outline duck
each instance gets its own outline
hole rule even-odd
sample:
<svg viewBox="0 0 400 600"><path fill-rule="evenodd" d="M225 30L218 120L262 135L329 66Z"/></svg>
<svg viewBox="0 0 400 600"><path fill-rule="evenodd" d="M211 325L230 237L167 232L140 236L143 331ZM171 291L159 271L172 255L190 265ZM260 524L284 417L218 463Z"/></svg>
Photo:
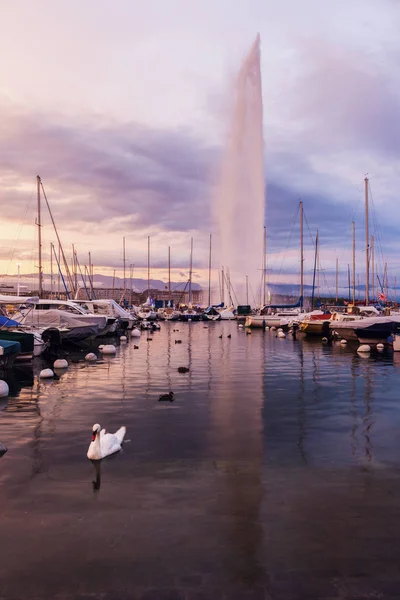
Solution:
<svg viewBox="0 0 400 600"><path fill-rule="evenodd" d="M173 402L174 398L174 392L170 391L168 394L164 394L159 396L159 401L166 401Z"/></svg>
<svg viewBox="0 0 400 600"><path fill-rule="evenodd" d="M94 424L92 430L92 438L87 453L87 457L91 460L100 460L108 456L121 450L121 446L126 432L126 427L124 426L120 427L114 434L106 433L106 430L101 428L99 424Z"/></svg>
<svg viewBox="0 0 400 600"><path fill-rule="evenodd" d="M0 444L0 459L8 450L6 446L4 446L1 442Z"/></svg>
<svg viewBox="0 0 400 600"><path fill-rule="evenodd" d="M222 339L223 335L222 337L222 333L219 337L219 339Z"/></svg>
<svg viewBox="0 0 400 600"><path fill-rule="evenodd" d="M228 333L227 338L231 338L231 334L229 334Z"/></svg>
<svg viewBox="0 0 400 600"><path fill-rule="evenodd" d="M183 342L180 340L175 340L175 344L179 344Z"/></svg>
<svg viewBox="0 0 400 600"><path fill-rule="evenodd" d="M133 348L135 349L139 349L139 346L138 345L134 345Z"/></svg>
<svg viewBox="0 0 400 600"><path fill-rule="evenodd" d="M189 368L188 367L180 366L182 367L178 367L178 372L181 373L185 373L189 372Z"/></svg>
<svg viewBox="0 0 400 600"><path fill-rule="evenodd" d="M152 341L153 338L149 337L148 336L147 341Z"/></svg>

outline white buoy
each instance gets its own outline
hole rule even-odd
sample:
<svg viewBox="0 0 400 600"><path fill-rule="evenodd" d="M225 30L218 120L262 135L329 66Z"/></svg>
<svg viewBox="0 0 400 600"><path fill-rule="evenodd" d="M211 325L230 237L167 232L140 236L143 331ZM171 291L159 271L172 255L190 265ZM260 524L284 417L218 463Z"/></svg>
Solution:
<svg viewBox="0 0 400 600"><path fill-rule="evenodd" d="M384 349L384 344L380 343L379 342L376 346L376 349L379 351L383 351Z"/></svg>
<svg viewBox="0 0 400 600"><path fill-rule="evenodd" d="M328 341L329 340L325 337L322 337L322 340L320 340L324 343L327 343Z"/></svg>
<svg viewBox="0 0 400 600"><path fill-rule="evenodd" d="M280 338L284 338L286 337L285 333L281 330L279 331L278 332L278 337Z"/></svg>
<svg viewBox="0 0 400 600"><path fill-rule="evenodd" d="M106 345L102 348L101 352L104 354L109 354L107 355L115 354L116 352L116 348L114 345L110 344L111 345Z"/></svg>
<svg viewBox="0 0 400 600"><path fill-rule="evenodd" d="M3 380L0 380L0 397L3 397L8 396L9 392L9 387L7 383Z"/></svg>
<svg viewBox="0 0 400 600"><path fill-rule="evenodd" d="M65 369L69 367L67 360L63 359L59 359L54 362L53 367L56 369Z"/></svg>
<svg viewBox="0 0 400 600"><path fill-rule="evenodd" d="M265 331L269 331L270 327L269 329L269 326L265 326Z"/></svg>
<svg viewBox="0 0 400 600"><path fill-rule="evenodd" d="M347 340L343 339L341 339L340 342L341 345L343 346L347 344Z"/></svg>
<svg viewBox="0 0 400 600"><path fill-rule="evenodd" d="M120 342L127 342L127 337L123 335L124 336L120 336Z"/></svg>
<svg viewBox="0 0 400 600"><path fill-rule="evenodd" d="M131 333L131 337L140 337L141 335L141 333L139 329L137 328L133 328L135 329L132 329Z"/></svg>
<svg viewBox="0 0 400 600"><path fill-rule="evenodd" d="M92 362L97 360L97 358L96 354L92 353L88 353L85 357L86 362L87 361L91 361Z"/></svg>
<svg viewBox="0 0 400 600"><path fill-rule="evenodd" d="M188 322L192 322L192 319L190 318L189 317Z"/></svg>
<svg viewBox="0 0 400 600"><path fill-rule="evenodd" d="M357 350L358 353L369 353L371 351L371 347L369 345L365 344L361 345L360 345Z"/></svg>
<svg viewBox="0 0 400 600"><path fill-rule="evenodd" d="M238 326L239 328L243 328L243 324L239 324Z"/></svg>
<svg viewBox="0 0 400 600"><path fill-rule="evenodd" d="M54 372L49 368L42 370L39 375L40 378L50 378L54 377Z"/></svg>

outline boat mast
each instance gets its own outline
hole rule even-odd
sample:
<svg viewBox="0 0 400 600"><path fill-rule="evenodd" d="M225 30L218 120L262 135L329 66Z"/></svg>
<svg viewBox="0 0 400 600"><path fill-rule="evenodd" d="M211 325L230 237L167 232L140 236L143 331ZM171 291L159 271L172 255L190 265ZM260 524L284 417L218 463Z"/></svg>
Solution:
<svg viewBox="0 0 400 600"><path fill-rule="evenodd" d="M69 284L73 292L75 292L74 285L74 281L71 275L67 260L64 251L55 223L46 194L44 188L43 183L38 175L38 183L43 193L43 196L46 202L47 207L53 226L56 235L64 265L68 279ZM38 195L40 196L39 190Z"/></svg>
<svg viewBox="0 0 400 600"><path fill-rule="evenodd" d="M356 283L355 262L355 221L352 221L352 286L353 290L352 297L352 302L354 306L355 304L355 289Z"/></svg>
<svg viewBox="0 0 400 600"><path fill-rule="evenodd" d="M221 302L224 306L224 301L225 283L224 268L222 265L221 276Z"/></svg>
<svg viewBox="0 0 400 600"><path fill-rule="evenodd" d="M375 280L374 261L374 235L371 235L371 266L372 274L371 272L372 280L372 298L374 301L375 297Z"/></svg>
<svg viewBox="0 0 400 600"><path fill-rule="evenodd" d="M42 228L41 221L41 199L40 195L41 183L41 179L39 175L37 175L37 215L38 237L38 256L39 266L38 264L39 271L38 294L41 299L43 292L43 281L42 258L42 249L41 226Z"/></svg>
<svg viewBox="0 0 400 600"><path fill-rule="evenodd" d="M338 302L338 257L336 257L336 305Z"/></svg>
<svg viewBox="0 0 400 600"><path fill-rule="evenodd" d="M126 287L126 262L125 243L125 235L123 238L123 277L124 281L123 292L123 298L125 301Z"/></svg>
<svg viewBox="0 0 400 600"><path fill-rule="evenodd" d="M388 279L387 266L387 262L385 262L384 271L383 283L385 292L386 300L387 302L388 300Z"/></svg>
<svg viewBox="0 0 400 600"><path fill-rule="evenodd" d="M208 305L210 308L211 304L211 261L212 241L212 234L210 234L209 245L209 265L208 284Z"/></svg>
<svg viewBox="0 0 400 600"><path fill-rule="evenodd" d="M264 231L263 258L263 294L262 296L263 308L266 304L266 226L264 226Z"/></svg>
<svg viewBox="0 0 400 600"><path fill-rule="evenodd" d="M130 264L130 300L129 305L132 306L132 282L133 278L134 264Z"/></svg>
<svg viewBox="0 0 400 600"><path fill-rule="evenodd" d="M78 288L78 283L77 264L76 253L74 244L72 244L72 255L73 253L72 262L72 272L74 283L74 293L76 293Z"/></svg>
<svg viewBox="0 0 400 600"><path fill-rule="evenodd" d="M148 282L148 297L150 300L150 236L148 236L148 278L147 276Z"/></svg>
<svg viewBox="0 0 400 600"><path fill-rule="evenodd" d="M60 242L58 245L58 262L55 254L55 256L58 263L58 283L57 288L58 298L60 298L61 288L61 270L60 266L61 262L61 251Z"/></svg>
<svg viewBox="0 0 400 600"><path fill-rule="evenodd" d="M191 294L192 274L192 269L193 249L193 237L191 237L191 244L190 259L189 278L189 283L188 302L189 307L191 303Z"/></svg>
<svg viewBox="0 0 400 600"><path fill-rule="evenodd" d="M369 225L368 194L368 179L366 176L364 180L365 186L365 220L366 250L365 248L366 256L366 274L365 295L365 303L367 307L369 299Z"/></svg>
<svg viewBox="0 0 400 600"><path fill-rule="evenodd" d="M304 255L303 232L303 203L301 200L299 204L300 208L300 264L301 262L300 269L300 306L303 307L303 299L304 277Z"/></svg>
<svg viewBox="0 0 400 600"><path fill-rule="evenodd" d="M351 301L351 295L350 288L351 290L350 281L350 266L348 263L348 298L349 304Z"/></svg>
<svg viewBox="0 0 400 600"><path fill-rule="evenodd" d="M171 308L171 269L170 250L170 245L168 248L168 293L169 305Z"/></svg>
<svg viewBox="0 0 400 600"><path fill-rule="evenodd" d="M312 293L311 304L311 308L313 311L314 307L314 301L315 281L317 264L318 248L318 229L316 233L315 248L314 266L313 279Z"/></svg>
<svg viewBox="0 0 400 600"><path fill-rule="evenodd" d="M50 298L53 299L53 243L51 243L50 246L50 269L51 273L50 292Z"/></svg>
<svg viewBox="0 0 400 600"><path fill-rule="evenodd" d="M246 302L247 306L249 304L248 291L249 291L248 288L248 277L246 274Z"/></svg>

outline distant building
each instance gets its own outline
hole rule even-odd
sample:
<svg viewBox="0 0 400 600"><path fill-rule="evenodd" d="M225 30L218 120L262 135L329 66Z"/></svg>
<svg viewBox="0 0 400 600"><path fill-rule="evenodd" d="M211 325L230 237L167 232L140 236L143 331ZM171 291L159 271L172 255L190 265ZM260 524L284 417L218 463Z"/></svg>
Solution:
<svg viewBox="0 0 400 600"><path fill-rule="evenodd" d="M94 289L97 299L113 299L119 303L125 300L130 304L139 305L145 303L148 297L154 301L161 301L165 302L169 301L169 294L168 290L160 290L152 289L141 292L132 292L128 289L118 288L109 288L103 287ZM171 299L174 305L183 304L187 304L189 300L189 295L188 290L175 290L171 292ZM192 290L191 295L191 303L195 306L203 303L203 290ZM87 299L86 289L79 287L77 299L83 300Z"/></svg>

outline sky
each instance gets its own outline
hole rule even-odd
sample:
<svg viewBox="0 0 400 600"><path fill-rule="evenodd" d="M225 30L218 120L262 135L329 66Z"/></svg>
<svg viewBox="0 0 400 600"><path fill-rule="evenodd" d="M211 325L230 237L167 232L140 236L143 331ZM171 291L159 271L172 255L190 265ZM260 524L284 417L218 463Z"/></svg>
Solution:
<svg viewBox="0 0 400 600"><path fill-rule="evenodd" d="M89 250L97 272L122 274L124 236L126 244L126 265L134 264L135 276L147 276L147 236L151 237L152 277L165 277L169 245L174 279L185 278L189 267L190 237L194 238L194 278L206 285L209 235L218 236L211 210L220 161L227 139L228 115L232 109L231 82L259 31L261 38L261 70L263 90L268 276L271 282L297 282L300 276L298 204L302 199L305 213L305 280L311 284L315 233L319 230L321 278L332 289L337 257L341 284L347 283L347 266L351 261L351 220L356 222L357 274L364 279L364 177L368 175L370 188L370 233L376 236L375 258L381 275L386 261L390 278L400 274L400 211L398 207L400 138L400 109L399 42L400 4L397 0L337 0L333 3L314 0L270 2L263 0L151 0L135 3L130 0L15 0L2 4L2 33L0 40L0 197L2 212L0 227L0 274L33 272L37 268L36 175L40 174L66 253L75 245L81 265L87 263ZM56 239L47 213L43 207L43 245L47 272L50 243Z"/></svg>

